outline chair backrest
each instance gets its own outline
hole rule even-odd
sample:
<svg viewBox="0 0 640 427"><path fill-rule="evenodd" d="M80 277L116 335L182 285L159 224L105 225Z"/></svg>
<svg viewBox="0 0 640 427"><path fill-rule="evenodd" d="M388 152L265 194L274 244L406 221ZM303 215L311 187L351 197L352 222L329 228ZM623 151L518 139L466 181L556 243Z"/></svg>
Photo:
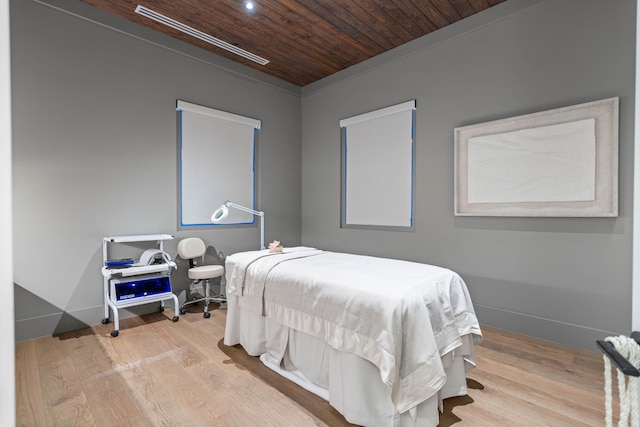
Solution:
<svg viewBox="0 0 640 427"><path fill-rule="evenodd" d="M179 256L184 259L192 259L202 257L206 250L205 242L201 239L196 237L192 237L190 238L186 238L180 241L177 248Z"/></svg>

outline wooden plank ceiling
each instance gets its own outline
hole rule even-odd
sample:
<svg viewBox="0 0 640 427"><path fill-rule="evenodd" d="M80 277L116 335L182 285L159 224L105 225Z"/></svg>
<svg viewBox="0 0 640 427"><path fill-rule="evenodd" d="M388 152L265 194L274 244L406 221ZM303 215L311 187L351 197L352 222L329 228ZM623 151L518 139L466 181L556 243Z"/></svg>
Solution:
<svg viewBox="0 0 640 427"><path fill-rule="evenodd" d="M507 0L254 0L254 10L247 10L244 0L81 0L86 3L110 13L163 33L302 87L318 80L493 6ZM149 9L213 37L268 60L266 65L259 64L136 13L137 5Z"/></svg>

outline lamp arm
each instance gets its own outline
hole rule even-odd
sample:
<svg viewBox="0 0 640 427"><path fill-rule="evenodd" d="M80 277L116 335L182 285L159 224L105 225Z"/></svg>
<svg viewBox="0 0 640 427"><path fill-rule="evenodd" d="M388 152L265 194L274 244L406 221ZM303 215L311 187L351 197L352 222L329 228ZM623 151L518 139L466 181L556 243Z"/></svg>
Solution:
<svg viewBox="0 0 640 427"><path fill-rule="evenodd" d="M224 205L228 207L232 207L240 210L243 211L257 215L261 217L264 217L264 212L262 211L258 211L239 205L229 201L225 201Z"/></svg>
<svg viewBox="0 0 640 427"><path fill-rule="evenodd" d="M241 205L236 204L227 200L223 205L227 207L232 207L239 210L253 214L260 217L260 248L261 250L265 249L264 240L264 227L265 215L263 211L259 211L251 209Z"/></svg>

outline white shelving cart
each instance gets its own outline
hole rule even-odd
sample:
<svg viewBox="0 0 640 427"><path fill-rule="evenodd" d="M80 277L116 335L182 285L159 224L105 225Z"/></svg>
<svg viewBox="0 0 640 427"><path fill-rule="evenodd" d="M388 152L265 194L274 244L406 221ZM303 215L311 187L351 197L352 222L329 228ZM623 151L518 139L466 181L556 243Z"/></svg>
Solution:
<svg viewBox="0 0 640 427"><path fill-rule="evenodd" d="M144 242L155 241L158 249L163 252L163 241L173 239L173 235L165 234L147 235L110 236L103 238L103 263L102 272L104 280L104 317L101 323L106 324L110 322L109 313L109 307L112 311L114 320L114 329L110 335L116 338L119 334L119 309L155 302L160 302L160 311L164 311L164 301L173 299L174 305L174 313L173 322L180 320L178 315L179 305L178 298L172 291L169 277L172 268L176 268L175 262L169 259L155 264L129 263L118 265L109 258L109 244Z"/></svg>

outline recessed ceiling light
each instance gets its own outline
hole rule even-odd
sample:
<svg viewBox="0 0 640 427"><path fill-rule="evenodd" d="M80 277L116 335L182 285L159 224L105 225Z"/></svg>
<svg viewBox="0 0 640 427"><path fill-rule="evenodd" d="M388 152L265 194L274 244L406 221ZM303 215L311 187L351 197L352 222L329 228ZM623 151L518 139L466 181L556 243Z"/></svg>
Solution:
<svg viewBox="0 0 640 427"><path fill-rule="evenodd" d="M173 19L145 7L140 5L135 8L135 12L160 23L202 40L215 46L223 49L262 65L267 65L270 61L259 56L212 36Z"/></svg>
<svg viewBox="0 0 640 427"><path fill-rule="evenodd" d="M252 1L249 1L245 2L245 8L248 10L253 10L254 8L254 3Z"/></svg>

